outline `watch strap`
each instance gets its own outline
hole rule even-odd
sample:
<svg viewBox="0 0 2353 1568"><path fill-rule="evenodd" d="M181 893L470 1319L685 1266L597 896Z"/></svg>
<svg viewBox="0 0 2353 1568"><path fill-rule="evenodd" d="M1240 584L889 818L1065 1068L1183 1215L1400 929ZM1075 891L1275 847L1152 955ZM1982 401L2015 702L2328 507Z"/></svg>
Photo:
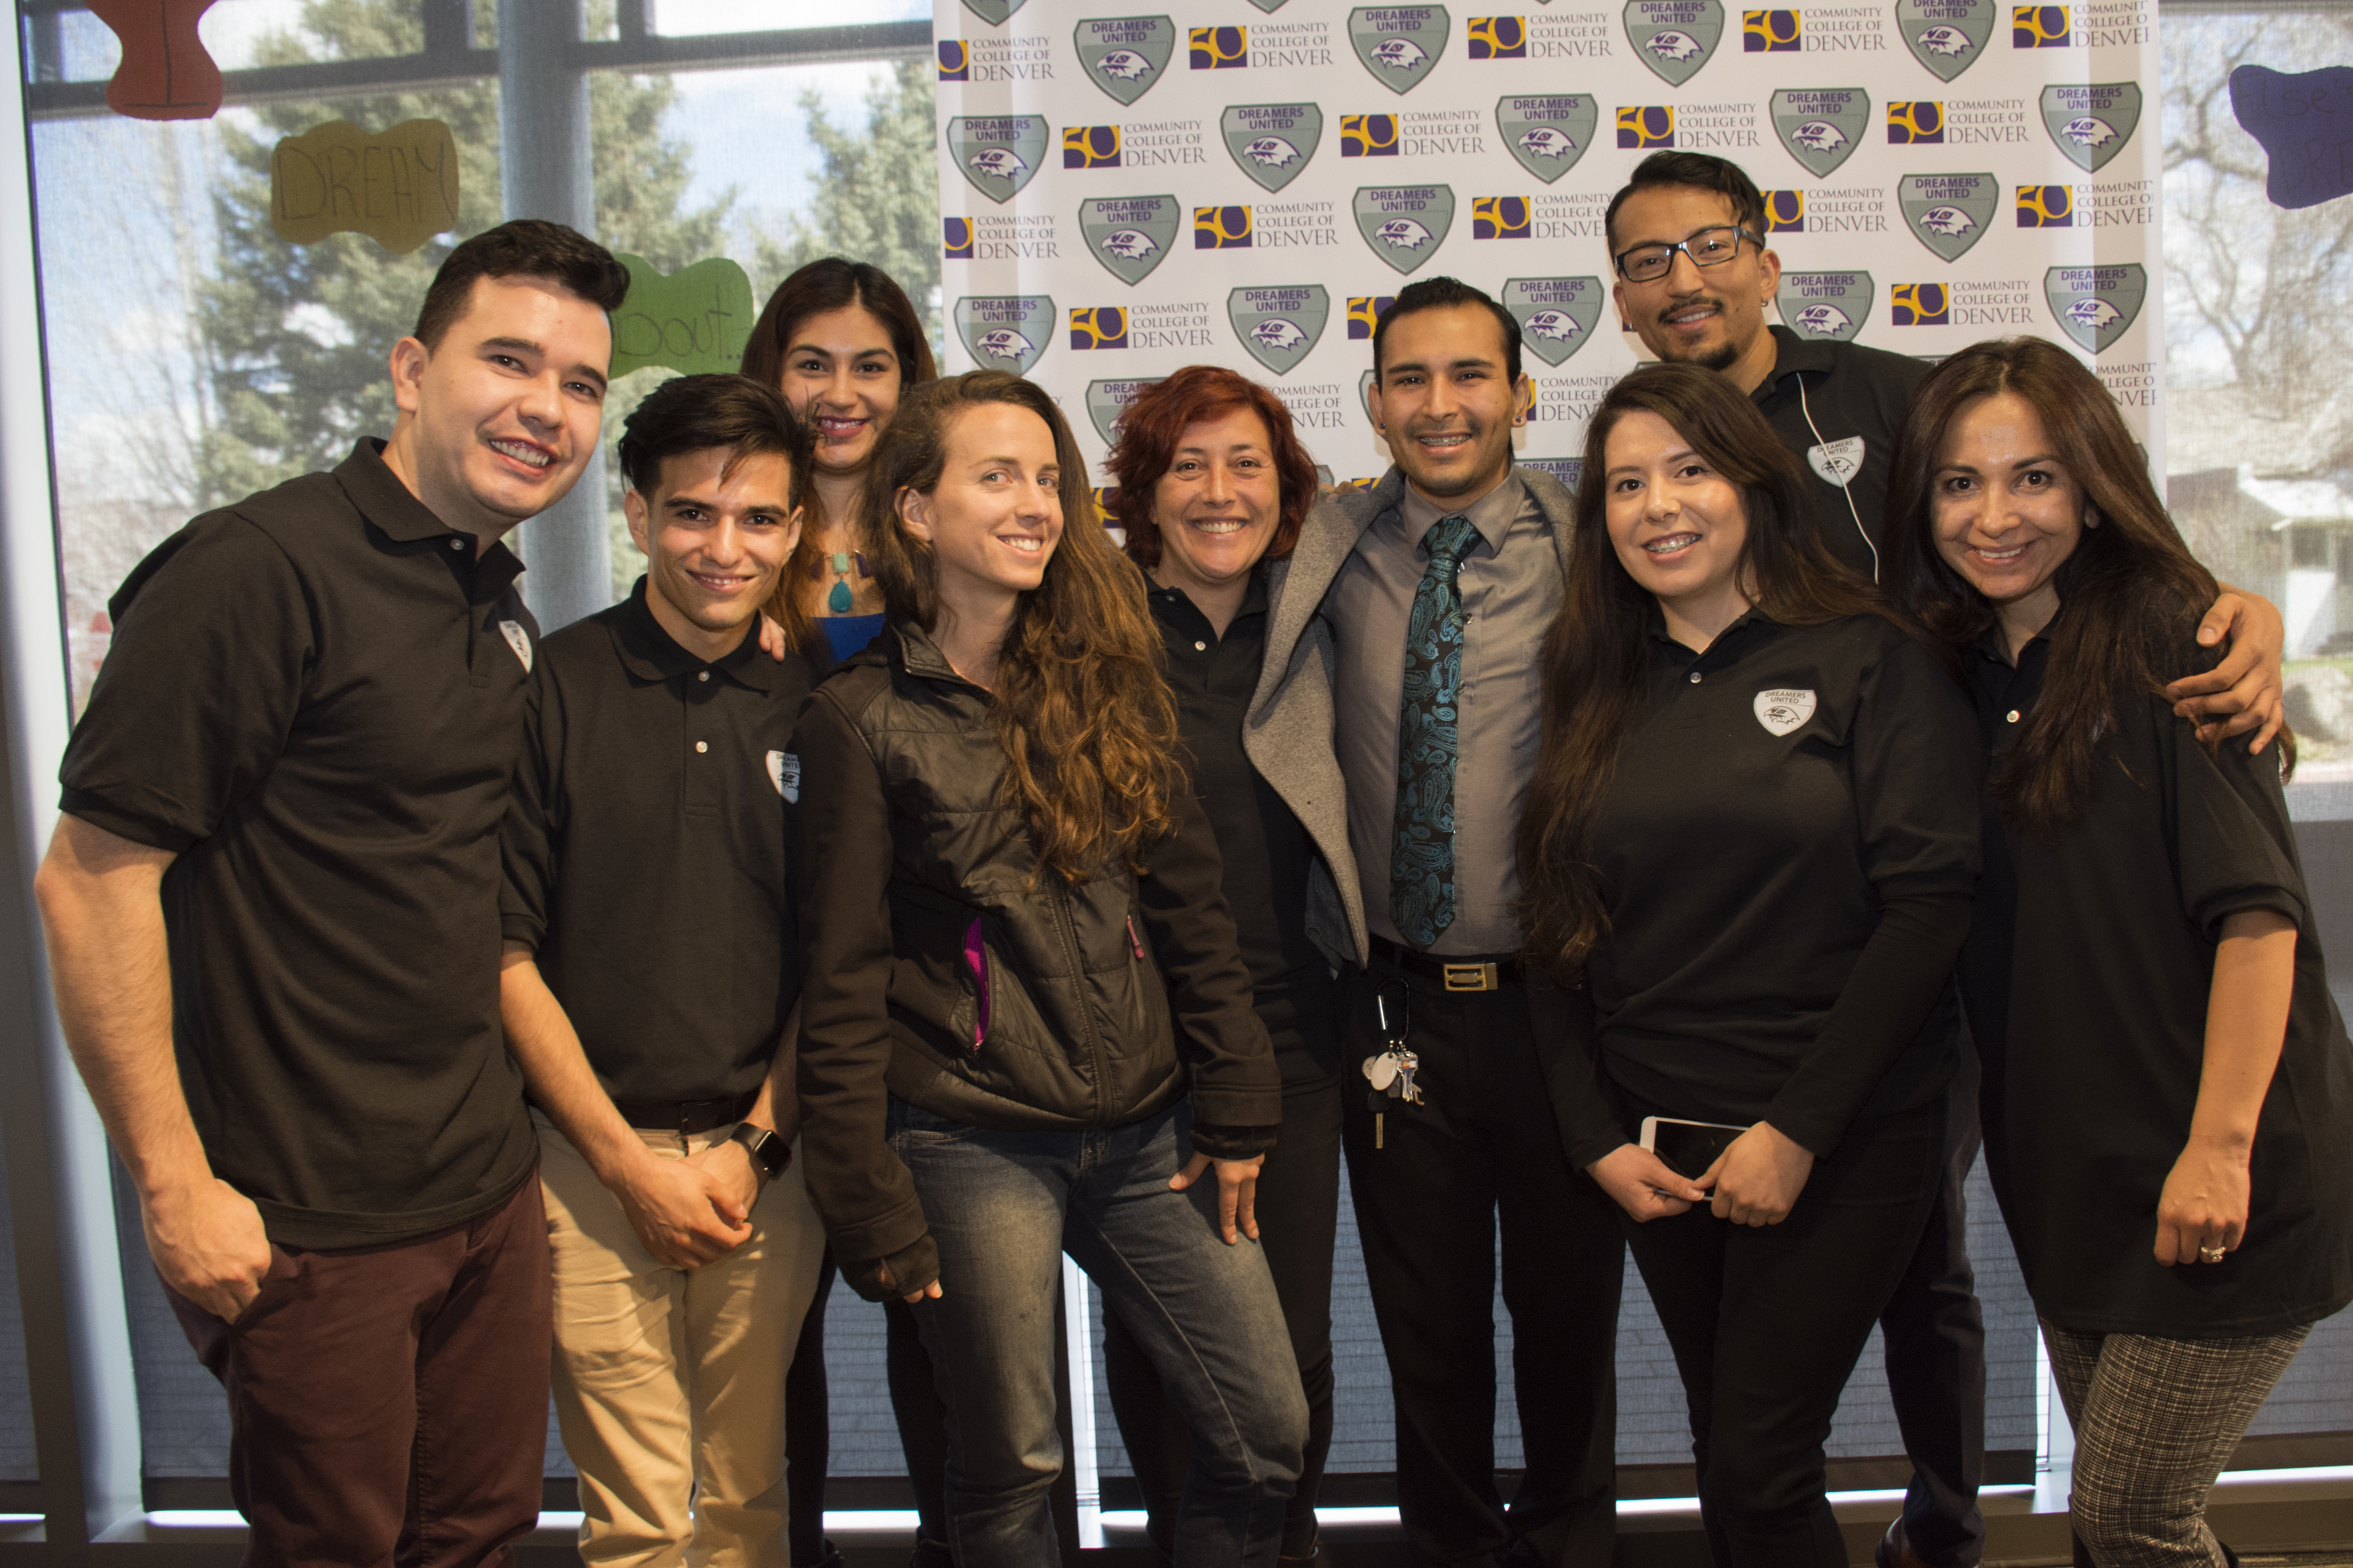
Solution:
<svg viewBox="0 0 2353 1568"><path fill-rule="evenodd" d="M738 1124L730 1135L730 1140L744 1146L768 1180L777 1177L790 1165L791 1146L770 1129L746 1121Z"/></svg>

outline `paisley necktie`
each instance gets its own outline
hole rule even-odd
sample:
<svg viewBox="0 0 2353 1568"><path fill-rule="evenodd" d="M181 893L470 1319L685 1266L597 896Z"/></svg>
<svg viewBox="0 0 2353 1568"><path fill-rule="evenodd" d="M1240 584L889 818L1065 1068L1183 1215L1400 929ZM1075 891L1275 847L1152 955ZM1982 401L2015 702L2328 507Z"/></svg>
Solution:
<svg viewBox="0 0 2353 1568"><path fill-rule="evenodd" d="M1457 893L1453 840L1458 710L1464 620L1458 580L1461 561L1480 537L1466 516L1451 516L1436 522L1425 538L1430 562L1417 587L1408 627L1398 738L1389 911L1398 931L1411 945L1427 949L1456 917Z"/></svg>

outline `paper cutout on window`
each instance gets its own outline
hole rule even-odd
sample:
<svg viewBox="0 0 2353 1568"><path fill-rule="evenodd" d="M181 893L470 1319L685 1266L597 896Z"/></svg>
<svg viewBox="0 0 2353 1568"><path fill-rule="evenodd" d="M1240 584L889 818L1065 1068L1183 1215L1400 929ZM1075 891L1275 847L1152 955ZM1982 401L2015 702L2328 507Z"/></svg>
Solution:
<svg viewBox="0 0 2353 1568"><path fill-rule="evenodd" d="M2263 146L2268 161L2266 195L2274 205L2292 209L2307 207L2353 193L2353 68L2338 66L2301 73L2281 73L2259 65L2243 65L2232 71L2229 81L2232 111L2240 125Z"/></svg>
<svg viewBox="0 0 2353 1568"><path fill-rule="evenodd" d="M198 21L214 0L88 0L88 7L118 36L123 57L106 89L106 102L115 112L129 117L158 121L211 118L224 100L222 76L199 37Z"/></svg>
<svg viewBox="0 0 2353 1568"><path fill-rule="evenodd" d="M414 251L428 237L456 226L459 202L459 165L452 133L445 122L410 119L375 134L350 121L338 119L279 142L272 154L271 227L288 243L308 246L344 230L366 235L397 256Z"/></svg>
<svg viewBox="0 0 2353 1568"><path fill-rule="evenodd" d="M622 253L617 257L629 271L632 282L623 303L612 317L613 353L609 374L616 378L648 365L659 365L687 374L735 372L755 318L750 279L737 261L724 258L704 258L667 276L641 257Z"/></svg>

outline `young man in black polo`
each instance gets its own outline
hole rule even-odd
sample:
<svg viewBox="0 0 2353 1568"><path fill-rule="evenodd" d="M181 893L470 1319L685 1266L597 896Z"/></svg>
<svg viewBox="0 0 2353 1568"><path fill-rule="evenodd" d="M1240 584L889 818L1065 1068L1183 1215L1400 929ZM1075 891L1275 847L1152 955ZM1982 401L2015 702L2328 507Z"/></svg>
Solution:
<svg viewBox="0 0 2353 1568"><path fill-rule="evenodd" d="M569 491L597 441L611 331L628 276L605 249L560 225L517 221L472 237L452 251L389 362L397 416L389 441L362 439L345 462L196 519L145 559L111 601L115 639L63 761L63 816L37 883L65 1037L136 1192L151 1254L190 1341L230 1398L232 1491L250 1527L248 1562L315 1564L501 1562L538 1516L547 1387L549 1268L534 1135L498 1021L499 847L537 637L501 536Z"/></svg>
<svg viewBox="0 0 2353 1568"><path fill-rule="evenodd" d="M1913 391L1930 369L1926 361L1766 322L1780 276L1780 258L1766 246L1763 196L1738 165L1707 154L1665 151L1644 160L1609 205L1606 217L1619 314L1658 358L1703 364L1748 392L1785 444L1806 463L1823 537L1841 561L1875 580L1894 446ZM1981 1556L1984 1524L1975 1500L1985 1462L1983 1326L1966 1247L1965 1180L1979 1143L1973 1058L1953 1096L1945 1188L1910 1268L1881 1318L1891 1395L1915 1471L1905 1507L1876 1549L1879 1568L1973 1568ZM2266 743L2280 723L2282 622L2266 601L2232 592L2210 612L2200 640L2232 639L2231 655L2216 671L2170 688L2182 710L2211 714L2228 734L2259 729L2255 744Z"/></svg>
<svg viewBox="0 0 2353 1568"><path fill-rule="evenodd" d="M507 827L502 1015L534 1105L554 1268L555 1400L565 1446L580 1475L583 1554L595 1562L699 1562L787 1568L784 1385L823 1253L823 1232L789 1152L796 1121L789 1017L798 994L797 927L786 887L783 809L798 786L791 735L811 672L797 653L772 660L754 631L797 538L811 444L776 389L733 374L665 382L629 416L618 450L628 526L649 565L628 599L547 639Z"/></svg>

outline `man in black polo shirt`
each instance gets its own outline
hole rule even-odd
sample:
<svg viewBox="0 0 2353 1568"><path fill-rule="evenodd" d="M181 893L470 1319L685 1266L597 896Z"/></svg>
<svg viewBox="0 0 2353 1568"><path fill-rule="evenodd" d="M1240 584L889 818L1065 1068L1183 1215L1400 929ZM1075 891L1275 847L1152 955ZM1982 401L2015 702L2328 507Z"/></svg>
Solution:
<svg viewBox="0 0 2353 1568"><path fill-rule="evenodd" d="M538 1515L546 1394L548 1265L533 1135L497 1015L498 829L506 809L536 635L501 535L568 492L597 441L614 310L628 276L606 250L560 225L517 221L468 239L445 262L389 363L397 416L389 441L362 440L345 462L196 519L142 562L110 605L117 633L61 767L64 814L37 883L65 1037L139 1198L148 1247L190 1341L230 1396L232 1491L250 1527L248 1563L339 1564L501 1562Z"/></svg>
<svg viewBox="0 0 2353 1568"><path fill-rule="evenodd" d="M1780 258L1764 245L1765 204L1751 178L1735 163L1705 154L1663 151L1644 160L1613 199L1606 216L1619 313L1658 358L1704 364L1748 392L1783 442L1805 462L1826 543L1843 563L1875 580L1895 445L1912 393L1930 369L1926 361L1766 323L1780 275ZM1984 1331L1966 1247L1965 1180L1979 1143L1973 1058L1953 1094L1945 1189L1910 1268L1881 1318L1891 1395L1915 1471L1905 1508L1876 1550L1880 1568L1972 1568L1981 1556L1984 1525L1975 1500L1984 1464ZM2275 610L2259 597L2228 593L2209 614L2200 640L2232 639L2230 656L2213 673L2169 688L2183 710L2214 714L2233 735L2261 726L2255 744L2266 743L2279 724L2284 629Z"/></svg>
<svg viewBox="0 0 2353 1568"><path fill-rule="evenodd" d="M681 377L660 385L628 417L618 451L628 525L649 566L628 599L546 641L505 837L503 1018L534 1105L554 1270L555 1400L565 1445L580 1475L583 1555L598 1562L708 1562L786 1568L784 1386L824 1249L823 1232L789 1152L795 1122L790 1015L798 994L797 940L785 875L784 808L798 784L790 735L811 674L797 654L772 660L753 633L801 530L795 497L808 475L809 440L775 389L733 374Z"/></svg>

